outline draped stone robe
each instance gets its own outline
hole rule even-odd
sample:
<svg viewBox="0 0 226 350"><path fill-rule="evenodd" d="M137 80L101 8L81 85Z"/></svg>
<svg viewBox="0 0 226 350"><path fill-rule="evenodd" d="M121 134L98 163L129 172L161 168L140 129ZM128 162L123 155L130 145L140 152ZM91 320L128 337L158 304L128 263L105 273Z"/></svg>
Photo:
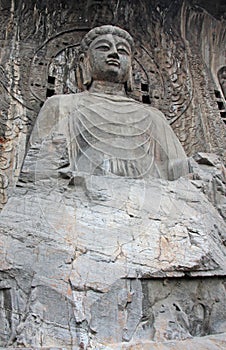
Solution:
<svg viewBox="0 0 226 350"><path fill-rule="evenodd" d="M77 94L53 96L46 101L38 116L30 141L31 148L40 143L43 151L39 151L39 158L46 157L44 168L48 168L50 173L55 171L94 174L114 175L132 178L159 178L173 180L188 173L188 162L184 151L179 141L163 115L159 110L126 97L112 95L85 92ZM52 144L62 143L64 139L63 151L68 153L68 162L65 162L65 156L61 157L64 161L56 160L56 156L50 157L53 150ZM38 173L38 165L35 169Z"/></svg>

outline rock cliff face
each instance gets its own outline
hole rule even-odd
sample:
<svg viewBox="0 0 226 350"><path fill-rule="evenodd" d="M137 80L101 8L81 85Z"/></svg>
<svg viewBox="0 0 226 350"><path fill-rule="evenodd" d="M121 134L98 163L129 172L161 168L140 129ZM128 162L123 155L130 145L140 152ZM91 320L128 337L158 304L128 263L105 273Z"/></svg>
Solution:
<svg viewBox="0 0 226 350"><path fill-rule="evenodd" d="M219 334L225 331L225 257L226 225L221 215L224 207L223 196L219 195L218 213L211 202L211 186L214 182L214 174L220 171L210 165L197 163L193 174L194 180L183 178L173 181L156 179L148 180L138 180L122 178L115 176L77 175L69 179L46 172L42 162L37 161L38 143L35 148L29 151L15 192L1 213L1 330L1 345L7 347L65 347L77 349L104 349L125 348L128 341L135 350L137 346L161 346L169 349L172 344L167 340L188 340L183 344L184 348L191 346L190 338ZM219 346L223 349L225 345L220 335L214 338L208 337L200 340L200 348L207 346ZM207 163L217 161L212 154L198 154L197 161ZM48 159L49 153L42 154L41 160ZM207 187L209 192L203 193Z"/></svg>
<svg viewBox="0 0 226 350"><path fill-rule="evenodd" d="M2 248L1 253L1 303L1 344L11 346L44 346L85 348L93 348L123 342L151 340L159 342L170 340L181 340L197 336L221 333L225 331L225 283L223 277L225 273L225 225L223 220L205 196L185 178L170 182L156 179L149 183L139 180L130 180L100 176L74 178L74 184L68 185L68 180L57 180L57 185L42 186L22 183L3 210L1 217Z"/></svg>
<svg viewBox="0 0 226 350"><path fill-rule="evenodd" d="M224 80L225 20L223 14L225 6L220 0L214 4L209 1L59 1L52 2L32 1L13 1L0 3L1 52L0 59L1 122L0 135L0 182L2 210L0 220L0 347L18 348L119 349L222 349L226 348L225 248L226 242L225 207L225 170L223 166L225 143L225 107ZM154 179L150 181L104 176L77 174L68 178L55 173L45 174L45 162L49 161L49 152L42 154L42 162L36 162L43 144L27 149L28 139L41 106L48 97L54 94L78 92L75 70L81 38L93 26L110 23L118 25L128 30L136 40L132 97L162 110L191 159L192 175L173 181ZM56 161L67 162L64 146L57 137L48 145Z"/></svg>

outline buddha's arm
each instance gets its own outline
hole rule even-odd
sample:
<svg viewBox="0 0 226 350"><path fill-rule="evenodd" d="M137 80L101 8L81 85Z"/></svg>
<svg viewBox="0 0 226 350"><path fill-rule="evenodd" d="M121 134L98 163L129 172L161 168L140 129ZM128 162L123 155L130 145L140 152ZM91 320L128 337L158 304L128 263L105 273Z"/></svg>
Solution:
<svg viewBox="0 0 226 350"><path fill-rule="evenodd" d="M67 122L70 104L68 104L69 108L64 108L68 101L68 97L60 96L53 96L47 100L41 109L38 116L30 138L28 152L25 158L22 171L22 175L26 174L32 178L39 179L54 177L56 177L58 170L59 169L68 165L69 161L68 150L68 124Z"/></svg>
<svg viewBox="0 0 226 350"><path fill-rule="evenodd" d="M152 119L154 124L153 131L153 136L156 141L156 146L159 150L159 154L163 154L159 157L165 162L165 167L167 174L167 178L170 180L174 180L189 173L188 159L182 146L180 142L172 129L169 125L164 115L160 111L155 109L151 109Z"/></svg>
<svg viewBox="0 0 226 350"><path fill-rule="evenodd" d="M57 128L57 126L59 123L60 115L59 100L59 96L53 96L45 101L45 102L39 113L34 126L31 136L30 141L30 145L33 145L35 143L40 142L49 136L52 131Z"/></svg>
<svg viewBox="0 0 226 350"><path fill-rule="evenodd" d="M168 157L168 176L169 180L174 180L182 176L186 176L189 172L189 166L188 159L182 146L179 140L170 126L167 123L166 130L166 137Z"/></svg>

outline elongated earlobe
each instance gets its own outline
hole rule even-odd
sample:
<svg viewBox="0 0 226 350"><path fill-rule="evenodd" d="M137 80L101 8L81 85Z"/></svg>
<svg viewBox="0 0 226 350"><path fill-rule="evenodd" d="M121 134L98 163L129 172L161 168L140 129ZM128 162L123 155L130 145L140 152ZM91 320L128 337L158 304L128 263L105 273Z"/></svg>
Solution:
<svg viewBox="0 0 226 350"><path fill-rule="evenodd" d="M79 60L79 65L77 74L77 78L78 84L84 85L83 86L83 88L79 87L83 91L85 86L87 90L91 84L92 80L91 71L91 69L88 57L84 54L84 53L80 55Z"/></svg>
<svg viewBox="0 0 226 350"><path fill-rule="evenodd" d="M128 79L126 83L126 91L131 92L133 90L133 86L132 71L132 67L130 67L130 70Z"/></svg>
<svg viewBox="0 0 226 350"><path fill-rule="evenodd" d="M83 82L81 70L80 66L77 66L76 69L76 77L78 89L81 91L84 91L85 89L85 85L84 87Z"/></svg>

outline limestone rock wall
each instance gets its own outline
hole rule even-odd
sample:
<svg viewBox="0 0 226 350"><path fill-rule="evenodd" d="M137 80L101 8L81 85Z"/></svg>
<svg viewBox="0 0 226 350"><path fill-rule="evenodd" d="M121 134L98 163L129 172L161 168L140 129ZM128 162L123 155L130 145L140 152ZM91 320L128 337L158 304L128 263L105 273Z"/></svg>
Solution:
<svg viewBox="0 0 226 350"><path fill-rule="evenodd" d="M127 348L127 344L135 349L142 348L142 344L150 348L168 348L172 345L182 349L193 344L191 337L209 337L202 340L198 339L203 349L215 339L212 345L224 349L222 337L226 327L225 258L226 225L219 214L206 197L187 179L172 181L154 180L150 182L113 177L95 176L77 177L68 184L68 179L53 178L31 181L32 169L17 187L16 193L2 210L0 229L1 238L0 255L0 347L60 347L77 350Z"/></svg>
<svg viewBox="0 0 226 350"><path fill-rule="evenodd" d="M134 89L132 97L159 108L164 112L189 156L199 151L216 153L224 158L225 116L225 97L223 93L224 79L222 74L225 64L225 22L224 13L225 7L220 0L211 5L211 1L147 1L98 1L94 0L80 1L62 1L12 0L0 2L0 104L0 202L2 207L5 203L17 181L26 150L27 141L39 110L45 99L54 94L74 92L78 91L75 73L79 44L82 36L92 27L103 24L116 24L128 30L135 37L136 51L134 59Z"/></svg>

